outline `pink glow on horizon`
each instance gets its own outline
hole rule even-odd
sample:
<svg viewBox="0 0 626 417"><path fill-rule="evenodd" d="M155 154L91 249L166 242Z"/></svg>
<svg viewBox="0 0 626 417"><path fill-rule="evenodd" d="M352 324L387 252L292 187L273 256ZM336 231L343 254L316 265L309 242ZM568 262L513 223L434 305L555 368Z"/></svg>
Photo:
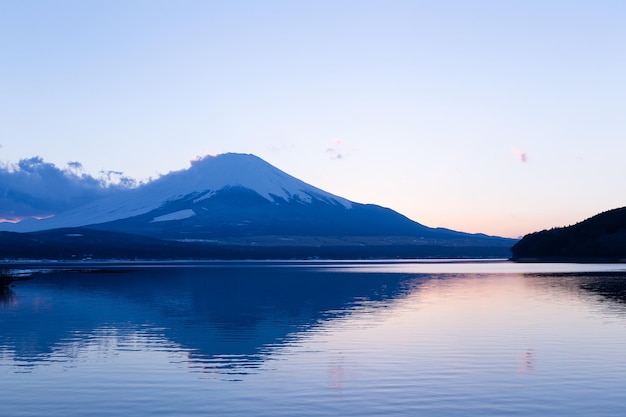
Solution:
<svg viewBox="0 0 626 417"><path fill-rule="evenodd" d="M25 219L23 218L9 218L11 219L4 218L0 218L0 223L14 223L12 224L18 223L23 220Z"/></svg>
<svg viewBox="0 0 626 417"><path fill-rule="evenodd" d="M27 219L44 220L55 216L55 214L50 214L48 215L24 216L25 217L4 218L0 218L0 223L10 223L14 224L19 223Z"/></svg>

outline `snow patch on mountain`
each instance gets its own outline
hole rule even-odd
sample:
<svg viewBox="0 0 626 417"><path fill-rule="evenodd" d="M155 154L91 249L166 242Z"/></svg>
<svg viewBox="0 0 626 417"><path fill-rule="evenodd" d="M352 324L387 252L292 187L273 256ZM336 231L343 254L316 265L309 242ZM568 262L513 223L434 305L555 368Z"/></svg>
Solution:
<svg viewBox="0 0 626 417"><path fill-rule="evenodd" d="M197 214L191 209L180 210L175 212L153 218L152 223L167 221L181 220L195 216Z"/></svg>
<svg viewBox="0 0 626 417"><path fill-rule="evenodd" d="M200 203L198 202L211 198L214 194L215 196L215 191L209 190L208 191L201 193L199 197L196 198L192 201L195 203Z"/></svg>

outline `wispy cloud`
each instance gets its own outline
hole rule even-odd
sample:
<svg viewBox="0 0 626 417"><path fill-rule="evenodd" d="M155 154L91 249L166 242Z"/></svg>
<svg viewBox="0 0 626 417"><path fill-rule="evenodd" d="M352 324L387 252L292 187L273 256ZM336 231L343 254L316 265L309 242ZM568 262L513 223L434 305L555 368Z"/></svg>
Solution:
<svg viewBox="0 0 626 417"><path fill-rule="evenodd" d="M518 149L513 149L513 153L517 155L522 163L527 163L528 161L528 156L526 152Z"/></svg>
<svg viewBox="0 0 626 417"><path fill-rule="evenodd" d="M342 141L339 139L334 139L330 141L330 146L326 148L325 153L331 159L343 159L345 155L345 153L341 151L342 147Z"/></svg>
<svg viewBox="0 0 626 417"><path fill-rule="evenodd" d="M46 162L40 156L20 160L17 164L6 164L0 165L0 219L13 220L29 217L48 216L110 194L114 192L134 186L136 182L119 172L112 171L101 173L102 177L95 177L85 173L81 162L68 162L67 167L60 168L53 164Z"/></svg>

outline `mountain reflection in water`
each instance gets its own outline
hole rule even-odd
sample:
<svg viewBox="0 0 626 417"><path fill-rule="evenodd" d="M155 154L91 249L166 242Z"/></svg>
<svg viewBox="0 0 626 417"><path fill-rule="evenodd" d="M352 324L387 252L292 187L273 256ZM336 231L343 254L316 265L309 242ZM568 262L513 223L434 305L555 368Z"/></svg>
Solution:
<svg viewBox="0 0 626 417"><path fill-rule="evenodd" d="M592 293L597 294L605 298L626 306L626 274L620 273L610 273L596 274L587 274L580 284L581 288Z"/></svg>
<svg viewBox="0 0 626 417"><path fill-rule="evenodd" d="M405 275L320 273L310 268L267 267L154 268L123 273L94 273L86 274L63 272L39 276L33 280L21 283L15 290L7 289L2 293L0 351L10 352L16 363L32 366L50 361L51 356L58 361L73 361L86 345L96 343L104 353L117 349L166 349L185 353L184 362L195 371L228 374L248 373L259 367L281 345L297 343L300 337L327 321L337 319L356 311L384 308L390 300L405 293L413 280Z"/></svg>
<svg viewBox="0 0 626 417"><path fill-rule="evenodd" d="M595 307L602 306L605 313L612 315L619 315L626 314L626 271L597 271L592 272L548 273L539 273L523 274L525 285L531 287L535 287L540 293L557 292L561 298L566 294L582 300Z"/></svg>
<svg viewBox="0 0 626 417"><path fill-rule="evenodd" d="M7 286L0 286L0 305L7 305L12 303L15 298L15 295L13 291Z"/></svg>
<svg viewBox="0 0 626 417"><path fill-rule="evenodd" d="M0 294L0 366L3 415L116 416L120 415L219 416L328 416L444 415L605 416L622 415L626 402L623 394L626 375L626 273L623 265L522 265L503 262L477 263L380 262L240 263L224 265L140 267L125 273L87 273L56 272L19 282Z"/></svg>
<svg viewBox="0 0 626 417"><path fill-rule="evenodd" d="M63 272L39 276L34 280L20 283L17 290L3 287L0 298L2 332L0 336L0 351L10 352L16 363L33 366L50 360L71 361L80 355L80 348L96 342L105 352L117 349L168 349L185 354L183 360L193 371L223 374L243 374L252 372L272 356L280 346L297 344L299 339L328 321L340 319L354 313L365 313L387 307L394 299L419 291L419 286L431 279L457 281L459 274L430 275L426 274L345 273L338 270L321 272L314 268L293 268L277 266L255 267L153 268L122 273L94 273L86 274ZM532 285L558 287L559 291L575 292L577 296L599 295L610 301L626 302L626 282L622 273L575 273L569 281L566 274L530 274L537 279L526 281Z"/></svg>

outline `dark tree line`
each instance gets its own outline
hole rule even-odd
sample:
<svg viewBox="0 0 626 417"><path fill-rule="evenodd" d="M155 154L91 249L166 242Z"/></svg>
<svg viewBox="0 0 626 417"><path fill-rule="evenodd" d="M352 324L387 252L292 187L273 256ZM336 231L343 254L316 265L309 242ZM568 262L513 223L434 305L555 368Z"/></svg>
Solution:
<svg viewBox="0 0 626 417"><path fill-rule="evenodd" d="M569 227L557 228L529 234L512 247L513 260L565 260L588 261L613 261L626 260L626 206L602 213Z"/></svg>

